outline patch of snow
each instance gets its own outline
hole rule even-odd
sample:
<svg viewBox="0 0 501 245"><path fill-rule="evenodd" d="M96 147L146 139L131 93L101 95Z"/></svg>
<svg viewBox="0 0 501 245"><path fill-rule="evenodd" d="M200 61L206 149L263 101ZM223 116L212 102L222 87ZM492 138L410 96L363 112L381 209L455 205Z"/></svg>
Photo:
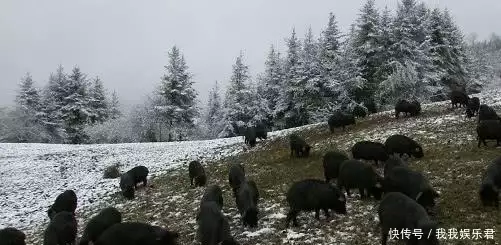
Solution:
<svg viewBox="0 0 501 245"><path fill-rule="evenodd" d="M288 240L292 240L301 238L307 235L303 233L299 233L294 231L290 229L288 229L287 232L286 239Z"/></svg>
<svg viewBox="0 0 501 245"><path fill-rule="evenodd" d="M254 232L245 231L241 234L249 237L255 237L275 231L275 229L271 228L263 228Z"/></svg>

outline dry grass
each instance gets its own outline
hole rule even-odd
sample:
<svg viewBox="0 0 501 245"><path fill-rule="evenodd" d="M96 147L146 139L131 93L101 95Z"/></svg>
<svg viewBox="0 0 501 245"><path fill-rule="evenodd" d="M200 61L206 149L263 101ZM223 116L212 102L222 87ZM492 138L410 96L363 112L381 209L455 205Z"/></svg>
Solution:
<svg viewBox="0 0 501 245"><path fill-rule="evenodd" d="M322 157L328 150L338 149L347 153L355 142L363 139L384 142L387 136L396 133L403 133L414 138L424 146L425 157L421 159L411 159L411 167L423 171L433 185L441 194L437 207L437 220L442 228L495 229L495 241L479 240L445 240L442 244L501 244L501 220L500 213L492 209L483 209L478 199L478 188L482 172L490 162L501 153L500 149L492 146L477 148L476 144L473 119L469 120L460 115L460 110L452 111L439 106L425 108L425 113L416 118L401 118L397 120L387 113L372 116L343 131L339 130L332 134L328 132L326 124L299 132L313 147L311 157L301 159L291 158L286 138L279 137L259 143L255 148L237 156L211 163L205 162L210 184L218 184L224 189L224 212L229 217L233 233L241 244L380 244L379 226L376 217L377 202L373 200L360 201L357 193L347 200L348 215L335 215L328 221L322 214L320 222L315 220L312 213L299 215L300 228L285 229L284 220L287 209L284 196L289 186L295 181L307 178L323 178ZM196 244L196 226L195 217L204 188L190 188L186 163L185 167L152 180L153 187L139 190L135 201L124 201L117 192L114 204L123 214L125 220L143 221L168 227L181 233L181 244ZM245 167L247 176L257 182L261 197L259 205L260 209L260 219L258 228L254 230L242 227L228 184L227 173L228 165L233 162L242 163ZM97 212L93 210L81 216Z"/></svg>

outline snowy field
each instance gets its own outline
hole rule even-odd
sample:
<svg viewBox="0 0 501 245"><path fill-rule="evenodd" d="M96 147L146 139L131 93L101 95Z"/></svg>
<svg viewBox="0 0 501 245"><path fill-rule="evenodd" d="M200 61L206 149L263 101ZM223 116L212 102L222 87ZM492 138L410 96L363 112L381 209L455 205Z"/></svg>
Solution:
<svg viewBox="0 0 501 245"><path fill-rule="evenodd" d="M149 179L154 179L169 172L186 166L189 161L200 158L205 163L214 162L226 157L239 155L247 150L243 143L242 136L225 139L184 142L100 145L59 145L37 144L0 144L0 206L2 211L0 215L0 228L7 226L14 226L28 233L45 225L48 221L46 211L59 193L67 189L74 189L78 197L77 214L94 210L111 202L111 198L119 191L119 179L103 179L103 172L106 167L118 163L122 171L138 165L148 166L150 173ZM440 135L442 128L452 126L466 119L459 111L455 114L439 115L423 118L413 118L402 120L397 124L378 125L355 132L347 132L338 138L332 138L316 143L313 147L314 151L336 143L340 149L346 150L357 141L362 139L382 141L391 134L406 132L421 139L427 139L431 142L448 139ZM310 230L309 225L317 226L316 221L312 219L299 230L290 229L277 231L277 224L285 218L286 207L265 199L260 204L263 210L263 225L257 230L249 231L239 225L237 238L243 238L258 241L260 236L280 235L283 243L294 244L299 238L303 243L307 240L313 244L317 242L338 242L348 239L354 228L354 221L347 216L330 222L345 222L344 229L330 229L331 234L325 234L318 230ZM358 211L354 217L362 218L374 215L374 206L361 204L358 199L349 199L348 209ZM501 91L491 90L483 94L473 95L480 97L482 102L497 107L501 106ZM280 138L294 131L310 130L321 126L322 123L270 133L270 140ZM176 193L169 198L168 203L174 206L186 206L186 194ZM424 111L450 107L449 101L422 106ZM475 135L470 132L458 137L452 144L462 144L466 141L475 140ZM392 112L383 112L371 115L371 118L389 118ZM270 195L276 195L283 199L283 194L274 189L264 189ZM191 228L196 229L194 218L190 216L188 223ZM198 199L189 200L191 206L197 207ZM237 226L238 216L232 218L232 227ZM378 235L370 232L370 240L375 241ZM232 213L224 212L233 217L235 209L229 209ZM201 195L204 191L196 189L196 195ZM260 151L260 145L251 151ZM315 240L321 234L322 240ZM176 215L184 215L180 210ZM375 218L370 218L370 222L375 222ZM159 207L152 207L152 212ZM300 220L304 220L304 216L300 216Z"/></svg>
<svg viewBox="0 0 501 245"><path fill-rule="evenodd" d="M216 161L224 157L235 155L246 149L242 137L230 138L213 140L158 143L110 144L88 145L25 144L0 144L0 174L1 178L0 197L0 228L11 226L24 230L29 230L48 221L46 210L53 202L58 194L67 189L75 190L78 198L77 212L81 210L88 210L108 202L111 194L119 191L119 179L103 179L104 168L119 163L121 171L125 171L137 165L143 165L148 167L150 172L149 179L185 165L190 161L201 158L205 162ZM296 130L300 130L314 125L269 133L270 139Z"/></svg>
<svg viewBox="0 0 501 245"><path fill-rule="evenodd" d="M241 138L231 138L219 140L167 143L122 144L110 145L59 145L37 144L0 144L0 174L2 182L0 190L0 206L2 210L0 218L0 226L13 226L25 230L30 229L48 220L46 210L53 202L58 194L67 189L75 189L78 199L78 210L86 209L107 201L107 197L119 190L119 179L103 179L103 172L106 167L118 163L122 171L138 165L143 165L148 167L150 171L150 178L154 178L168 170L181 166L189 161L203 157L205 161L210 160L216 160L222 157L237 153L243 148L235 143L242 142Z"/></svg>

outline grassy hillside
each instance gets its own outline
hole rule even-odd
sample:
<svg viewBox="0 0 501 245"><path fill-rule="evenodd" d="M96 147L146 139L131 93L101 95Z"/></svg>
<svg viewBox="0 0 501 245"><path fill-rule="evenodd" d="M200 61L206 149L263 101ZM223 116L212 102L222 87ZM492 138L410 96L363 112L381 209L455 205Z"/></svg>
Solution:
<svg viewBox="0 0 501 245"><path fill-rule="evenodd" d="M395 119L389 112L376 114L358 122L344 131L340 129L331 134L324 123L285 131L267 141L259 142L256 147L241 154L214 162L205 162L210 184L217 184L223 187L224 195L224 212L230 219L232 232L242 244L380 244L380 236L376 211L378 202L373 200L360 201L357 190L347 201L348 215L334 215L330 220L326 220L322 213L320 222L314 219L314 213L302 214L298 217L300 228L284 229L286 209L285 194L289 186L295 181L307 178L323 178L322 157L329 150L338 149L350 155L349 150L354 143L361 140L372 140L382 142L390 135L397 133L408 135L422 144L426 155L421 159L410 159L411 168L422 171L441 195L438 202L436 219L442 228L471 229L492 229L496 231L494 240L443 240L442 244L501 244L501 214L493 209L482 209L477 195L481 176L487 165L496 157L501 155L501 149L494 147L495 143L491 141L488 147L477 148L475 128L475 119L468 119L463 116L464 109L451 110L449 104L437 103L430 105L425 105L423 114L415 118L405 118ZM153 187L140 190L135 200L126 202L117 192L111 204L123 212L125 220L136 220L166 226L181 233L181 244L195 244L197 227L195 217L204 188L190 188L186 162L184 166L152 180ZM247 175L257 182L261 197L259 205L260 209L260 220L257 230L242 227L228 183L228 165L233 162L242 163L245 167ZM286 134L295 130L312 145L312 153L309 158L291 159ZM88 217L98 210L89 210L81 213L81 217Z"/></svg>

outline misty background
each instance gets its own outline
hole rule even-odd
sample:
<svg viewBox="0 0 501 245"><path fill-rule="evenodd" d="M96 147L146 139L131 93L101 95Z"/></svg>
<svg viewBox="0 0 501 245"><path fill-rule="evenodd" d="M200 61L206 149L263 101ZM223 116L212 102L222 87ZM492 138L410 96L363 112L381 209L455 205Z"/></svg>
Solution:
<svg viewBox="0 0 501 245"><path fill-rule="evenodd" d="M281 0L269 1L262 0L250 1L108 1L91 0L87 1L12 1L0 1L0 105L12 105L22 78L29 71L32 75L36 86L45 86L50 73L55 71L60 63L68 72L76 65L92 77L99 76L107 90L116 90L122 106L128 107L141 101L158 86L168 61L168 52L174 44L180 48L193 75L194 87L199 93L198 99L202 104L206 104L208 92L216 80L220 82L223 89L230 78L235 58L243 50L244 61L249 67L252 78L263 71L266 56L271 44L275 45L281 52L285 51L285 39L290 36L291 30L295 26L298 38L303 36L310 25L315 35L319 35L327 20L329 12L334 12L340 29L344 35L357 17L364 2L360 0L348 1L333 0L302 1ZM423 0L429 7L447 8L465 35L476 33L479 39L485 39L494 31L501 29L501 23L497 21L501 8L501 2L496 0L461 1L451 0ZM376 5L381 9L386 5L392 10L396 8L397 0L383 1L377 0Z"/></svg>

